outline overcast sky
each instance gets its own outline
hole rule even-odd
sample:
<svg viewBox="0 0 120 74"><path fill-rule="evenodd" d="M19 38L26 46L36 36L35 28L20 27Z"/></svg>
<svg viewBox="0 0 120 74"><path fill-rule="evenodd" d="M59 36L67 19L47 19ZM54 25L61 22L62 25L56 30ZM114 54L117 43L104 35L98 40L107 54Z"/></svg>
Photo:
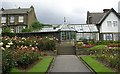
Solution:
<svg viewBox="0 0 120 74"><path fill-rule="evenodd" d="M82 24L86 23L85 20L86 22L87 11L94 12L103 12L103 9L107 9L114 8L117 12L118 10L118 4L119 0L0 0L0 6L7 9L10 8L18 8L20 6L22 8L27 8L31 6L32 5L33 5L35 9L36 15L39 21L45 24L62 24L63 22L63 18L66 17L67 21L67 23L74 24Z"/></svg>

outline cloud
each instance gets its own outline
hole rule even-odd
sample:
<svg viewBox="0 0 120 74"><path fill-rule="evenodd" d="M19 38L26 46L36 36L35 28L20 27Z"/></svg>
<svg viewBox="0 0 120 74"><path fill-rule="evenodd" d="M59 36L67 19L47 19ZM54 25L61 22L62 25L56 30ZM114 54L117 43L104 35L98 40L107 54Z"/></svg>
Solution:
<svg viewBox="0 0 120 74"><path fill-rule="evenodd" d="M94 12L102 12L103 9L108 8L114 8L116 11L118 7L117 6L119 0L2 0L2 3L0 3L0 7L1 6L5 8L18 8L20 6L22 8L27 8L31 6L32 5L34 6L37 17L40 22L50 24L62 24L63 22L63 17L66 17L68 23L86 23L85 20L86 22L87 11Z"/></svg>

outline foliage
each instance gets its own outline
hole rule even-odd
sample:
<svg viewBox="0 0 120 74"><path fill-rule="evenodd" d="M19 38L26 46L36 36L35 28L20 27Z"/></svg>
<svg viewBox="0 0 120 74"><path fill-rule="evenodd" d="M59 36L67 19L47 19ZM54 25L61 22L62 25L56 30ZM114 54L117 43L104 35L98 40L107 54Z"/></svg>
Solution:
<svg viewBox="0 0 120 74"><path fill-rule="evenodd" d="M9 27L5 27L3 28L2 29L2 36L5 36L14 37L16 34L12 32L10 28Z"/></svg>
<svg viewBox="0 0 120 74"><path fill-rule="evenodd" d="M44 37L46 38L42 38L41 41L38 41L38 48L41 50L55 50L56 49L55 45L55 41L53 40L49 40L51 39Z"/></svg>
<svg viewBox="0 0 120 74"><path fill-rule="evenodd" d="M55 48L55 41L54 39L56 38L47 38L49 37L42 38L38 36L34 37L36 36L32 37L28 37L26 38L22 37L24 38L18 37L11 37L13 38L7 37L3 37L2 41L3 43L2 47L3 53L3 59L2 57L3 61L2 65L3 67L3 72L8 72L10 71L12 67L17 66L22 68L26 68L37 60L38 60L40 55L41 56L48 55L46 54L42 51L40 50L54 50ZM40 46L41 45L43 46Z"/></svg>
<svg viewBox="0 0 120 74"><path fill-rule="evenodd" d="M12 40L8 38L3 38L2 41L4 43L3 47L5 48L8 43L11 42L15 45L13 45L15 49L17 46L31 46L36 47L36 45L39 49L40 50L52 50L56 49L55 44L56 46L55 42L55 38L50 37L52 38L46 37L42 38L40 37L30 37L26 38L22 37L24 38L13 37L13 39Z"/></svg>
<svg viewBox="0 0 120 74"><path fill-rule="evenodd" d="M33 29L34 30L40 30L43 26L43 24L38 21L34 21L31 25L31 26Z"/></svg>
<svg viewBox="0 0 120 74"><path fill-rule="evenodd" d="M84 56L82 57L81 57L90 67L94 69L94 71L98 73L103 72L114 72L114 71L106 67L101 63L96 60L91 56Z"/></svg>
<svg viewBox="0 0 120 74"><path fill-rule="evenodd" d="M84 44L83 42L77 42L75 45L76 48L78 48Z"/></svg>
<svg viewBox="0 0 120 74"><path fill-rule="evenodd" d="M106 45L97 45L93 47L88 50L104 50L106 47Z"/></svg>
<svg viewBox="0 0 120 74"><path fill-rule="evenodd" d="M54 57L48 56L47 57L43 57L42 60L41 60L35 65L30 69L26 72L43 72L43 73L47 72L47 70L53 58ZM13 68L11 72L24 72L22 70L15 68Z"/></svg>
<svg viewBox="0 0 120 74"><path fill-rule="evenodd" d="M89 44L102 45L107 45L112 44L116 44L120 43L120 41L89 41Z"/></svg>
<svg viewBox="0 0 120 74"><path fill-rule="evenodd" d="M34 30L40 30L43 26L43 24L38 21L34 21L29 28L22 29L22 32L32 32Z"/></svg>
<svg viewBox="0 0 120 74"><path fill-rule="evenodd" d="M95 56L97 56L97 60L98 59L104 63L105 63L109 66L113 68L118 69L119 72L120 70L120 60L119 62L120 58L119 53L120 53L120 49L118 48L107 48L107 49L99 51L99 53Z"/></svg>
<svg viewBox="0 0 120 74"><path fill-rule="evenodd" d="M24 28L26 29L22 29L22 32L32 32L32 28Z"/></svg>
<svg viewBox="0 0 120 74"><path fill-rule="evenodd" d="M3 27L2 29L2 33L12 33L10 28L8 27Z"/></svg>
<svg viewBox="0 0 120 74"><path fill-rule="evenodd" d="M9 73L11 71L11 67L12 69L15 65L15 60L13 58L13 54L12 56L13 52L12 51L7 49L7 51L6 49L3 53L2 51L2 70L4 74Z"/></svg>
<svg viewBox="0 0 120 74"><path fill-rule="evenodd" d="M16 61L19 67L25 68L29 67L27 66L39 59L39 55L38 50L37 48L24 46L25 47L22 46L20 47L18 47L14 52L14 58Z"/></svg>

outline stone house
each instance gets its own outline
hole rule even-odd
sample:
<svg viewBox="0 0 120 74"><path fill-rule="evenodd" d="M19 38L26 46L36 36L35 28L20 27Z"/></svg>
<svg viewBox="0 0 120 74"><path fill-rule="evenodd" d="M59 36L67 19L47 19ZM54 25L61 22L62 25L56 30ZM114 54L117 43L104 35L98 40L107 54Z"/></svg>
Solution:
<svg viewBox="0 0 120 74"><path fill-rule="evenodd" d="M33 22L37 20L37 19L34 8L32 5L30 8L20 8L20 7L17 9L7 9L1 8L0 12L2 12L2 16L0 18L0 22L2 26L3 29L7 27L9 27L12 31L12 32L16 33L20 33L22 30L23 29L27 27L28 29L29 27L32 23Z"/></svg>

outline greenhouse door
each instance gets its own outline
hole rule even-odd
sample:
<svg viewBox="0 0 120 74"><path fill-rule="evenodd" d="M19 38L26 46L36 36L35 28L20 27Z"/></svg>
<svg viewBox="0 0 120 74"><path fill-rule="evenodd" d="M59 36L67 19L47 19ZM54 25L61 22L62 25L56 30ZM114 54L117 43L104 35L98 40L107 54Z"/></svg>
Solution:
<svg viewBox="0 0 120 74"><path fill-rule="evenodd" d="M76 32L68 31L62 31L61 34L61 41L66 41L67 39L67 41L75 39L76 34L74 33Z"/></svg>

